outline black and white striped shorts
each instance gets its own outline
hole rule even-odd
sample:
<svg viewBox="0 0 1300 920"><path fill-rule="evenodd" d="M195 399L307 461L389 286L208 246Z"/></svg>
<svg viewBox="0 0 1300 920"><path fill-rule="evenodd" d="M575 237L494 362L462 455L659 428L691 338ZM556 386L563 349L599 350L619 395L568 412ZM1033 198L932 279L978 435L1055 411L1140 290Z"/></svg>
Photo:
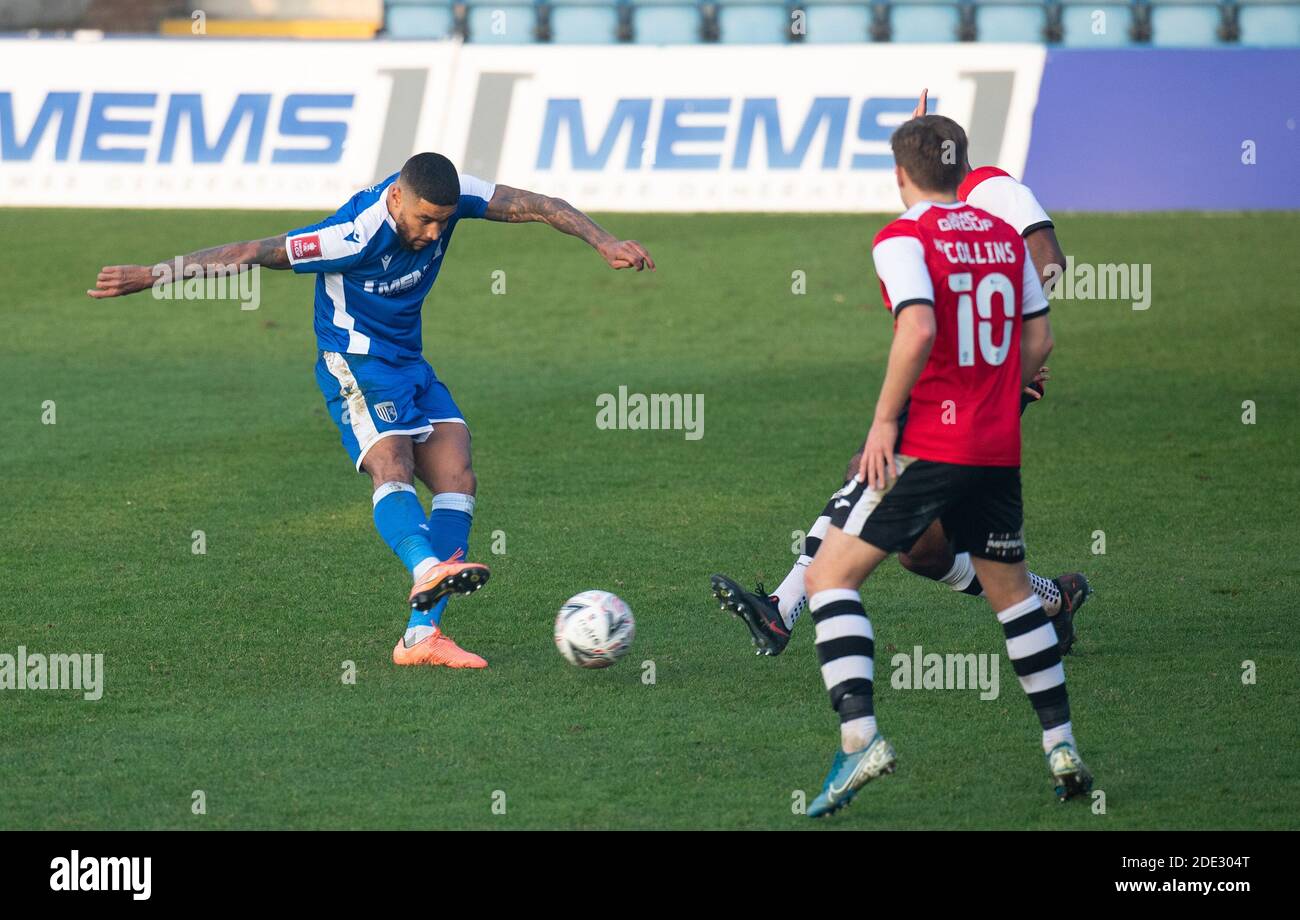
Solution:
<svg viewBox="0 0 1300 920"><path fill-rule="evenodd" d="M955 550L999 562L1016 563L1025 559L1020 471L1018 467L971 466L934 462L896 454L899 477L880 492L852 479L832 499L831 525L889 553L908 551L937 517Z"/></svg>

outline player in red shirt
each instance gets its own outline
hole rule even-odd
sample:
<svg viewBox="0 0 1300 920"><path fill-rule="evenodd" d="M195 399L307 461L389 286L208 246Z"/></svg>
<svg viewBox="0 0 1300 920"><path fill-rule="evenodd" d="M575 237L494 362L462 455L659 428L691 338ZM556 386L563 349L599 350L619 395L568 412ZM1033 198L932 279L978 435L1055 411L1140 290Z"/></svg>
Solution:
<svg viewBox="0 0 1300 920"><path fill-rule="evenodd" d="M1057 796L1062 800L1089 792L1092 780L1074 745L1064 673L1057 639L1025 568L1020 477L1020 394L1032 382L1052 346L1048 304L1025 242L1010 224L958 199L957 188L966 171L966 135L959 125L943 116L924 115L901 126L891 139L900 193L907 211L877 234L872 254L886 304L895 316L895 334L879 399L857 473L832 500L830 527L805 576L823 680L841 722L841 742L821 793L808 808L810 818L829 814L846 804L867 781L895 770L895 751L877 730L873 699L874 635L859 594L860 586L889 555L909 548L938 519L958 552L969 552L985 594L1003 626L1009 658L1039 718Z"/></svg>
<svg viewBox="0 0 1300 920"><path fill-rule="evenodd" d="M792 629L807 605L804 576L830 524L830 504L805 534L803 551L770 596L760 584L753 593L723 574L711 576L713 591L721 606L742 620L749 630L759 655L779 655L789 642ZM1044 287L1048 286L1065 261L1051 220L1030 189L996 167L971 168L966 161L964 177L958 187L957 197L1008 222L1024 239ZM979 597L984 592L968 553L956 553L938 520L927 529L911 548L897 554L903 567L916 574L948 585L952 590ZM1067 573L1051 579L1029 572L1030 581L1056 631L1062 655L1069 653L1075 641L1074 616L1091 594L1090 584L1082 573ZM1043 384L1050 376L1045 366L1021 395L1021 411L1043 396ZM927 115L928 92L923 91L912 117ZM849 462L845 478L852 478L862 460L860 451Z"/></svg>

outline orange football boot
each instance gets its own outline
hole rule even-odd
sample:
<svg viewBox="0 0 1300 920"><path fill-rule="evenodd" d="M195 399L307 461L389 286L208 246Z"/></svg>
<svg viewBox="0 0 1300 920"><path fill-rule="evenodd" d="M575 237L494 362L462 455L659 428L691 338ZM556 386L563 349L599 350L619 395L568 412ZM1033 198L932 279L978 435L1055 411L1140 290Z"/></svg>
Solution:
<svg viewBox="0 0 1300 920"><path fill-rule="evenodd" d="M409 604L418 610L428 610L444 597L454 593L469 594L477 590L485 584L490 575L488 567L478 563L468 563L459 561L464 554L458 550L452 557L433 566L420 581L413 586L409 596Z"/></svg>
<svg viewBox="0 0 1300 920"><path fill-rule="evenodd" d="M487 662L482 657L463 649L436 627L435 632L408 648L400 638L393 651L393 662L398 665L423 665L478 669L487 668Z"/></svg>

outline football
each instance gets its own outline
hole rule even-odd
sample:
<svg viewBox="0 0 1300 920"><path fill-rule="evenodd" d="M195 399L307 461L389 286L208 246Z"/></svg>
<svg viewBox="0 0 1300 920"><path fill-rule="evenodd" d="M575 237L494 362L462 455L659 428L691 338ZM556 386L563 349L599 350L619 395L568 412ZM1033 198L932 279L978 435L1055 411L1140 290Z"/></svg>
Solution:
<svg viewBox="0 0 1300 920"><path fill-rule="evenodd" d="M597 669L609 667L621 659L630 647L635 633L634 617L630 608L621 598L609 592L590 589L572 597L561 607L555 621L554 637L557 648L567 661L581 668Z"/></svg>

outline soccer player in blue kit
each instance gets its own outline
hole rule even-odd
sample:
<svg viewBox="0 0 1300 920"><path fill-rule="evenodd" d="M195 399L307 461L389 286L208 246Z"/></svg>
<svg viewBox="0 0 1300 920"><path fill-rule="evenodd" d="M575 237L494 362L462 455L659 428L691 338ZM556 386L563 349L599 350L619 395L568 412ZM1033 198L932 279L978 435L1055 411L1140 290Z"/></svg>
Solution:
<svg viewBox="0 0 1300 920"><path fill-rule="evenodd" d="M357 193L333 215L315 224L265 239L227 244L180 257L183 273L229 273L255 265L316 275L314 325L319 351L315 377L356 469L371 476L374 523L380 535L413 574L410 620L392 655L395 664L484 668L485 659L459 647L440 627L449 596L474 592L488 580L488 567L465 560L476 490L467 425L451 394L422 356L421 309L440 269L458 221L467 217L510 222L539 221L587 242L615 269L654 269L654 262L641 243L616 238L563 200L459 174L448 158L430 151L412 156L399 173ZM176 271L174 260L154 266L124 265L103 267L89 296L103 298L143 291ZM427 519L413 484L416 476L434 493Z"/></svg>

